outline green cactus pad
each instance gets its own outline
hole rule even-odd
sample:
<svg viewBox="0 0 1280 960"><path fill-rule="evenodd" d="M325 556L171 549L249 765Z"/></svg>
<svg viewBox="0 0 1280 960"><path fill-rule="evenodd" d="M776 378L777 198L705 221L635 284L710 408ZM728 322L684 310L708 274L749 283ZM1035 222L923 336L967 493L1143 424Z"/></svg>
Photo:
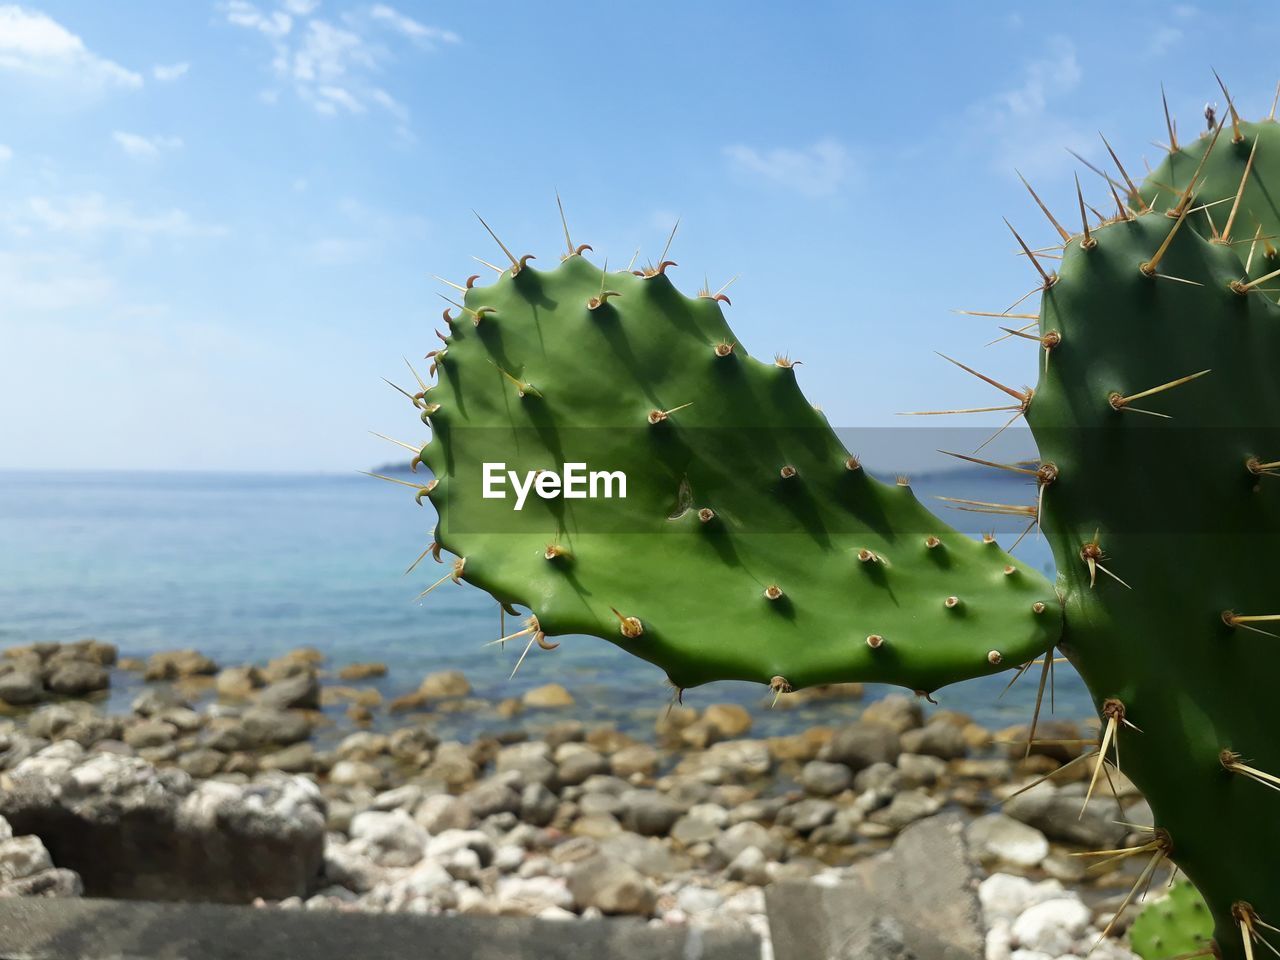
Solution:
<svg viewBox="0 0 1280 960"><path fill-rule="evenodd" d="M452 311L446 348L434 356L440 380L417 400L434 434L420 455L436 480L428 493L440 516L436 542L460 558L450 570L508 604L530 608L542 635L586 634L604 638L661 667L678 689L721 679L756 681L783 690L839 681L878 681L923 691L1023 664L1052 648L1060 629L1059 603L1050 583L992 543L980 543L948 528L923 508L908 485L886 485L868 476L801 392L789 361L761 363L737 344L715 298L686 298L661 271L648 276L602 271L576 254L546 273L527 266L466 291L462 309ZM582 461L590 469L625 472L627 499L529 499L518 513L510 500L483 499L481 464L497 460L519 474Z"/></svg>
<svg viewBox="0 0 1280 960"><path fill-rule="evenodd" d="M1133 922L1129 932L1131 950L1145 960L1167 960L1171 958L1192 955L1204 950L1213 937L1213 923L1205 902L1193 885L1185 880L1180 880L1173 885L1166 896L1147 905Z"/></svg>
<svg viewBox="0 0 1280 960"><path fill-rule="evenodd" d="M1226 239L1240 260L1248 264L1248 277L1256 278L1280 269L1280 153L1280 124L1271 119L1260 122L1239 121L1238 129L1227 118L1211 152L1205 156L1215 138L1212 130L1165 156L1139 187L1141 201L1130 199L1137 210L1149 205L1162 212L1174 208L1198 171L1192 202L1199 209L1188 219L1192 228L1206 238L1222 237L1230 226Z"/></svg>
<svg viewBox="0 0 1280 960"><path fill-rule="evenodd" d="M1124 770L1142 790L1168 843L1164 849L1204 895L1217 924L1217 940L1226 958L1242 956L1232 905L1246 900L1270 923L1280 918L1280 881L1274 854L1280 847L1280 795L1223 762L1225 750L1263 771L1280 773L1273 678L1280 675L1280 644L1275 623L1236 621L1232 617L1280 614L1276 551L1280 526L1280 478L1263 466L1280 459L1280 309L1267 293L1240 286L1240 263L1231 249L1183 228L1163 213L1151 212L1096 228L1088 245L1075 238L1066 244L1059 275L1042 297L1042 335L1054 337L1028 417L1043 458L1058 466L1058 478L1044 493L1042 524L1054 550L1066 599L1066 625L1060 647L1080 670L1108 722L1113 715Z"/></svg>

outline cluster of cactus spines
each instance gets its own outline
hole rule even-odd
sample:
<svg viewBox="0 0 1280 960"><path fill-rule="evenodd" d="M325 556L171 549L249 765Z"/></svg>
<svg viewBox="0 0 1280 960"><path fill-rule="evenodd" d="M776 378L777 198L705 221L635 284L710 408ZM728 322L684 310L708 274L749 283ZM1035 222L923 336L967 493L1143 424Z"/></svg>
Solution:
<svg viewBox="0 0 1280 960"><path fill-rule="evenodd" d="M882 680L925 692L966 677L1041 662L1041 686L1060 649L1079 670L1094 696L1102 723L1088 795L1109 767L1120 768L1145 792L1156 818L1146 842L1112 854L1145 858L1126 906L1166 861L1176 864L1202 892L1215 931L1201 955L1250 960L1280 917L1279 849L1280 741L1269 680L1280 672L1280 597L1273 554L1280 521L1280 383L1272 368L1280 350L1280 309L1269 286L1280 173L1262 140L1278 140L1273 119L1251 125L1230 111L1193 146L1171 143L1170 157L1139 187L1113 154L1121 180L1107 176L1117 211L1095 217L1079 192L1080 230L1069 230L1035 197L1060 239L1052 262L1014 235L1040 280L1041 308L1005 333L1037 343L1039 386L1018 391L953 360L1015 401L1002 407L1026 418L1040 448L1039 465L976 463L1036 474L1035 504L971 504L1001 515L1027 515L1047 533L1059 567L1057 589L1006 556L989 536L980 544L942 527L904 486L885 486L868 477L798 391L792 362L758 363L736 344L715 296L681 296L664 274L670 262L635 273L599 271L572 244L556 269L540 273L502 246L511 264L490 287L467 283L431 363L441 382L410 396L434 435L417 457L434 475L418 489L441 513L432 553L458 556L439 582L465 580L534 614L510 639L572 633L599 635L663 667L678 690L721 678L756 680L779 692L836 680ZM518 523L506 522L480 500L478 465L497 449L517 470L549 470L573 456L627 473L631 486L626 502L540 503Z"/></svg>
<svg viewBox="0 0 1280 960"><path fill-rule="evenodd" d="M448 331L429 359L439 382L410 395L433 435L414 458L432 473L418 489L440 514L431 552L456 555L442 578L481 586L512 612L519 605L532 614L508 639L546 646L548 635L584 634L602 637L661 667L677 690L727 678L760 682L777 694L817 684L856 680L895 683L926 694L957 680L998 672L1042 655L1059 635L1061 606L1051 583L1004 552L991 537L978 543L933 518L905 481L890 486L870 477L799 390L795 365L785 357L759 362L737 342L722 313L725 295L683 296L666 273L672 262L636 272L601 270L571 244L555 269L541 271L503 246L511 264L486 286L469 279L444 315ZM518 513L509 501L482 498L481 464L497 462L519 475L575 462L626 474L626 499L574 500L529 498Z"/></svg>
<svg viewBox="0 0 1280 960"><path fill-rule="evenodd" d="M1147 905L1134 921L1129 930L1130 948L1144 960L1165 960L1178 957L1188 958L1212 956L1213 921L1203 899L1194 886L1185 880L1179 880L1171 886L1166 896Z"/></svg>
<svg viewBox="0 0 1280 960"><path fill-rule="evenodd" d="M1280 195L1274 187L1280 183L1280 125L1275 120L1275 110L1263 121L1253 122L1242 119L1224 85L1227 108L1219 119L1212 108L1207 109L1208 131L1183 145L1171 118L1167 118L1170 148L1160 164L1138 186L1126 182L1130 205L1139 210L1151 206L1161 211L1171 211L1182 201L1189 185L1195 181L1189 202L1194 208L1189 225L1205 238L1231 247L1246 266L1242 280L1257 280L1274 273L1280 266Z"/></svg>

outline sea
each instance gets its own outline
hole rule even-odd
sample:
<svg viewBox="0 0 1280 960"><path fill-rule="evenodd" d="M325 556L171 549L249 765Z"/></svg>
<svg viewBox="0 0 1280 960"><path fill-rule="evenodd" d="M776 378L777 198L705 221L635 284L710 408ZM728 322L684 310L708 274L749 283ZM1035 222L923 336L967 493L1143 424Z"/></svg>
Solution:
<svg viewBox="0 0 1280 960"><path fill-rule="evenodd" d="M558 715L638 731L651 727L672 696L661 671L594 637L565 637L554 653L534 649L512 679L520 644L485 645L498 634L498 608L487 595L468 585L447 584L418 603L414 599L438 567L427 561L408 577L403 572L430 540L431 506L415 507L407 490L360 475L87 472L79 473L0 472L0 647L42 641L68 641L90 636L116 644L122 656L143 657L160 650L194 647L224 665L266 661L298 646L312 646L325 653L328 670L350 662L382 661L389 673L372 682L387 699L414 689L427 672L458 668L469 678L475 697L495 703L551 681L563 684L575 697L575 707ZM755 736L783 735L812 725L844 723L861 708L856 704L816 702L791 709L770 709L771 696L758 685L726 681L686 691L685 703L695 706L732 702L752 709ZM935 694L941 708L962 710L993 729L1027 721L1034 703L1037 678L1030 673L1006 690L1012 672L943 688ZM990 518L939 509L938 495L999 502L1026 496L1003 475L974 469L911 478L916 494L954 525L976 535ZM1054 709L1061 718L1080 720L1094 715L1086 690L1067 664L1055 669ZM504 721L487 708L436 716L442 733L464 739L503 727ZM1015 555L1051 576L1054 564L1046 543L1032 534L1021 541ZM141 680L117 670L109 707L126 709ZM890 688L868 687L868 700L883 696ZM1004 531L999 540L1008 548L1018 534ZM379 710L379 724L392 722Z"/></svg>

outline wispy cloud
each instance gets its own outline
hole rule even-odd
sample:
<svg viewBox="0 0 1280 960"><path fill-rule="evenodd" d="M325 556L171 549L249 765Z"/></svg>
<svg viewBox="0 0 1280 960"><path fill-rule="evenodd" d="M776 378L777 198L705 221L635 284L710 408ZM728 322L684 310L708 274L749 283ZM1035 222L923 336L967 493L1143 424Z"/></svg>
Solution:
<svg viewBox="0 0 1280 960"><path fill-rule="evenodd" d="M416 49L427 50L461 42L457 33L423 23L383 3L355 12L348 12L335 20L313 16L319 5L311 0L284 0L279 7L267 10L245 0L228 0L221 7L229 23L253 31L270 40L272 49L271 72L279 83L293 90L297 97L321 115L358 115L377 109L395 118L403 128L409 118L409 109L380 82L395 54L383 39L409 40ZM278 90L267 90L261 96L265 103L277 102Z"/></svg>
<svg viewBox="0 0 1280 960"><path fill-rule="evenodd" d="M455 44L460 42L460 37L454 32L436 27L426 25L382 3L373 6L370 11L370 16L375 20L386 24L392 29L421 44L432 44L436 43Z"/></svg>
<svg viewBox="0 0 1280 960"><path fill-rule="evenodd" d="M234 25L250 29L274 38L283 37L291 31L293 24L292 16L283 11L265 12L246 0L227 0L224 9L228 22Z"/></svg>
<svg viewBox="0 0 1280 960"><path fill-rule="evenodd" d="M0 163L5 163L12 160L14 154L12 148L0 143Z"/></svg>
<svg viewBox="0 0 1280 960"><path fill-rule="evenodd" d="M821 139L805 149L782 148L762 149L740 144L727 146L724 151L734 170L743 175L767 181L784 188L812 197L828 196L835 193L849 178L853 165L848 150L840 143L831 139Z"/></svg>
<svg viewBox="0 0 1280 960"><path fill-rule="evenodd" d="M0 250L0 304L4 308L0 313L11 315L21 312L55 312L103 303L114 291L114 282L98 264L86 261L77 255L65 253L37 253Z"/></svg>
<svg viewBox="0 0 1280 960"><path fill-rule="evenodd" d="M135 158L152 159L164 152L175 150L183 147L183 141L180 137L159 135L147 136L121 131L114 131L111 137L125 153Z"/></svg>
<svg viewBox="0 0 1280 960"><path fill-rule="evenodd" d="M151 213L140 213L129 204L110 200L95 193L72 196L56 197L32 196L11 220L11 229L27 230L38 228L50 233L82 238L90 238L108 234L129 235L142 238L157 237L213 237L225 235L228 231L223 226L201 223L179 207Z"/></svg>
<svg viewBox="0 0 1280 960"><path fill-rule="evenodd" d="M141 75L89 50L81 38L47 15L18 5L0 4L0 69L32 79L54 81L98 93L112 88L135 89L141 87L144 81Z"/></svg>
<svg viewBox="0 0 1280 960"><path fill-rule="evenodd" d="M1077 87L1083 76L1073 42L1063 37L1051 37L1042 55L1026 62L1016 83L977 102L967 112L966 121L971 143L988 153L996 167L1012 176L1015 167L1028 174L1049 175L1065 169L1070 165L1069 147L1087 155L1094 152L1096 136L1092 129L1056 112L1054 105Z"/></svg>
<svg viewBox="0 0 1280 960"><path fill-rule="evenodd" d="M153 77L160 82L172 82L184 77L189 71L191 65L185 61L171 64L159 64L154 66L152 70Z"/></svg>

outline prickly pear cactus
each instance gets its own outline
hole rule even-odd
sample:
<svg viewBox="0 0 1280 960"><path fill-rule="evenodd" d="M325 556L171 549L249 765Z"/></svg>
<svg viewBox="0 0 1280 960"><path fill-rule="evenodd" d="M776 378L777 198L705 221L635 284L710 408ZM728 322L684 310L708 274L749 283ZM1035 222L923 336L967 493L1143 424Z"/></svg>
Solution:
<svg viewBox="0 0 1280 960"><path fill-rule="evenodd" d="M513 636L549 647L548 637L572 633L602 637L661 667L678 690L720 679L756 680L778 692L835 681L883 681L923 691L1030 661L1052 646L1060 627L1059 604L1051 584L989 542L979 543L948 528L922 507L908 485L886 485L868 476L801 392L790 360L757 361L736 341L715 298L681 295L664 271L606 273L575 252L545 272L517 259L490 284L469 286L446 316L450 330L432 359L440 380L414 399L434 435L419 454L433 478L422 486L439 513L435 544L455 555L444 575L479 586L505 604L527 607L533 615ZM517 512L513 497L485 499L483 465L499 463L518 478L536 470L555 474L567 462L626 476L626 497L570 499L530 495Z"/></svg>
<svg viewBox="0 0 1280 960"><path fill-rule="evenodd" d="M1181 879L1173 885L1166 896L1147 905L1133 922L1129 932L1131 950L1145 960L1167 960L1174 957L1209 956L1206 951L1213 936L1213 923L1203 899L1192 884Z"/></svg>
<svg viewBox="0 0 1280 960"><path fill-rule="evenodd" d="M730 677L767 684L777 692L844 679L883 681L926 692L956 680L1023 664L1059 648L1080 669L1103 720L1089 792L1108 767L1123 768L1150 801L1157 825L1142 844L1106 854L1145 858L1129 901L1171 860L1203 893L1216 938L1203 955L1252 960L1255 944L1280 937L1280 815L1280 724L1270 683L1280 672L1280 377L1280 315L1267 239L1280 231L1275 123L1247 124L1232 111L1212 135L1174 151L1141 189L1120 171L1133 208L1090 223L1080 196L1081 229L1071 233L1049 216L1062 242L1057 273L1021 245L1044 283L1040 313L1015 335L1036 342L1041 380L1034 392L1003 388L1031 426L1040 449L1035 504L986 505L997 514L1031 516L1051 540L1059 569L1057 590L995 546L962 537L928 514L905 485L886 486L867 476L800 393L791 361L758 362L735 342L716 297L680 295L660 267L634 274L596 269L572 246L558 267L541 273L513 255L492 285L465 287L432 362L440 381L410 397L434 436L417 458L433 473L419 489L441 516L432 552L455 554L438 583L466 580L533 614L510 638L553 648L548 636L576 633L603 637L663 668L677 689ZM554 495L571 461L627 477L627 499L567 500ZM484 496L485 464L499 461L511 479L548 476L548 493L521 506Z"/></svg>
<svg viewBox="0 0 1280 960"><path fill-rule="evenodd" d="M1144 883L1166 859L1177 863L1204 896L1215 923L1217 948L1223 958L1245 957L1245 941L1266 936L1266 922L1280 920L1280 880L1274 864L1280 847L1279 785L1280 745L1270 683L1280 672L1280 639L1275 634L1280 603L1274 547L1280 525L1280 382L1272 368L1280 352L1280 309L1265 282L1247 279L1233 247L1184 227L1198 212L1192 179L1168 211L1127 212L1064 239L1058 273L1046 275L1038 323L1042 374L1026 415L1045 463L1054 464L1053 481L1042 490L1040 522L1054 550L1065 600L1065 628L1059 647L1079 669L1095 698L1103 723L1102 743L1091 764L1120 766L1145 793L1158 828L1132 853L1144 857ZM1260 185L1266 197L1280 190L1279 179Z"/></svg>

